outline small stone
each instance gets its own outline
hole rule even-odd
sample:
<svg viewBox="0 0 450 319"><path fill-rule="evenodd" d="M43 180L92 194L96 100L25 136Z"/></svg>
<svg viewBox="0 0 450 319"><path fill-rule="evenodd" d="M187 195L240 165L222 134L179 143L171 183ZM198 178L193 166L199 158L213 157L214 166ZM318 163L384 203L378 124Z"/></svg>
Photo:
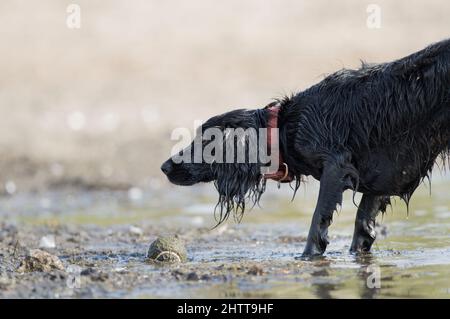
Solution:
<svg viewBox="0 0 450 319"><path fill-rule="evenodd" d="M171 274L176 278L174 279L180 280L184 274L182 271L178 270L173 270Z"/></svg>
<svg viewBox="0 0 450 319"><path fill-rule="evenodd" d="M157 239L151 244L146 257L153 261L164 263L170 263L183 262L187 260L187 253L184 245L182 241L176 237L171 236L167 237L161 237Z"/></svg>
<svg viewBox="0 0 450 319"><path fill-rule="evenodd" d="M210 275L206 274L202 275L200 278L200 280L205 281L210 281L212 279Z"/></svg>
<svg viewBox="0 0 450 319"><path fill-rule="evenodd" d="M141 228L131 225L129 228L129 233L136 236L142 236L143 234L143 230Z"/></svg>
<svg viewBox="0 0 450 319"><path fill-rule="evenodd" d="M93 281L97 281L101 282L106 281L109 277L108 273L104 272L105 271L100 271L94 268L90 267L81 271L80 274L82 276L87 276Z"/></svg>
<svg viewBox="0 0 450 319"><path fill-rule="evenodd" d="M43 236L40 240L39 244L39 248L55 248L56 246L55 236L53 235L46 235L48 236Z"/></svg>
<svg viewBox="0 0 450 319"><path fill-rule="evenodd" d="M93 281L103 282L109 279L109 274L105 272L97 272L89 277Z"/></svg>
<svg viewBox="0 0 450 319"><path fill-rule="evenodd" d="M89 276L95 273L97 271L94 268L90 267L89 268L83 269L80 273L80 275L85 276Z"/></svg>
<svg viewBox="0 0 450 319"><path fill-rule="evenodd" d="M188 274L186 278L186 280L191 281L197 281L199 280L199 276L196 274L198 273L192 272Z"/></svg>
<svg viewBox="0 0 450 319"><path fill-rule="evenodd" d="M262 268L256 265L252 266L248 271L247 274L257 276L263 275L264 272Z"/></svg>
<svg viewBox="0 0 450 319"><path fill-rule="evenodd" d="M116 267L115 269L114 267L114 272L118 273L123 274L127 273L128 271L126 267Z"/></svg>
<svg viewBox="0 0 450 319"><path fill-rule="evenodd" d="M16 193L17 188L15 183L13 182L15 181L7 181L5 184L5 190L7 194L12 195L15 193Z"/></svg>
<svg viewBox="0 0 450 319"><path fill-rule="evenodd" d="M128 190L128 198L132 201L140 201L143 197L143 193L142 189L141 189L137 187L133 187Z"/></svg>
<svg viewBox="0 0 450 319"><path fill-rule="evenodd" d="M29 253L22 261L17 271L20 272L29 272L36 271L45 272L49 272L53 270L64 270L64 266L61 261L58 257L47 252L39 249L32 249Z"/></svg>
<svg viewBox="0 0 450 319"><path fill-rule="evenodd" d="M45 273L44 276L52 281L63 280L67 278L67 277L66 273L59 271L55 271L50 273Z"/></svg>

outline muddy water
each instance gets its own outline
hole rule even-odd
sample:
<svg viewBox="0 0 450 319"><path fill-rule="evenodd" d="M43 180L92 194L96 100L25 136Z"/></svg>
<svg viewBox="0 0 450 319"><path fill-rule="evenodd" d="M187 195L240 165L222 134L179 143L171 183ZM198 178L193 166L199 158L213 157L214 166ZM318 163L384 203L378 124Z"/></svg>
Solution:
<svg viewBox="0 0 450 319"><path fill-rule="evenodd" d="M313 260L297 259L303 249L317 193L317 183L310 183L301 189L294 202L290 202L291 193L286 185L279 191L273 184L263 199L260 208L255 208L248 212L240 225L231 221L213 230L214 222L212 214L215 196L210 187L186 188L171 187L163 190L144 190L134 189L129 192L86 191L63 189L31 194L26 193L0 198L0 297L68 298L117 297L143 298L150 297L211 298L215 297L364 298L399 297L450 298L450 179L443 178L433 181L431 197L427 187L421 187L411 201L408 213L403 202L397 200L389 212L379 218L379 235L372 254L357 256L348 253L355 213L350 194L346 194L343 207L335 217L330 232L331 243L324 257ZM147 263L144 258L149 245L156 237L169 234L177 235L185 241L188 253L188 262L176 265L162 266ZM17 273L16 269L29 249L38 248L40 239L47 235L55 235L56 247L46 249L60 258L66 267L66 271Z"/></svg>

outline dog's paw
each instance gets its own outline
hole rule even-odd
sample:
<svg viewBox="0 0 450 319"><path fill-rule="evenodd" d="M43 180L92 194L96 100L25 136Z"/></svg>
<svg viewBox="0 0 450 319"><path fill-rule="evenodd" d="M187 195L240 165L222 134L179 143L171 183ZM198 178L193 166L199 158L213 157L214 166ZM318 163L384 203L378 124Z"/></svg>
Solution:
<svg viewBox="0 0 450 319"><path fill-rule="evenodd" d="M350 249L350 253L359 253L370 252L372 245L376 238L376 234L374 222L362 221L356 225L354 236Z"/></svg>
<svg viewBox="0 0 450 319"><path fill-rule="evenodd" d="M326 238L324 239L319 236L318 236L317 240L308 240L306 246L302 255L302 257L306 257L321 256L325 252L328 241Z"/></svg>

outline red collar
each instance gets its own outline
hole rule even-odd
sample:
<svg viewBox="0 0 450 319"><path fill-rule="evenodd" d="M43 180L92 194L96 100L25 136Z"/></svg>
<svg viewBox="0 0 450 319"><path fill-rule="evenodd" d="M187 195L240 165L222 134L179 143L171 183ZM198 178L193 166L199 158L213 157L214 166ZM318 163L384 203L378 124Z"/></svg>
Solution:
<svg viewBox="0 0 450 319"><path fill-rule="evenodd" d="M266 109L268 115L267 122L267 147L268 153L270 152L272 147L271 142L271 128L278 128L278 114L280 110L280 106L278 102L272 102L263 109ZM263 174L264 179L271 179L280 183L282 182L284 183L293 181L294 177L289 171L289 167L284 161L282 155L281 150L279 150L279 166L278 171L272 173L270 172ZM279 140L275 143L279 144Z"/></svg>

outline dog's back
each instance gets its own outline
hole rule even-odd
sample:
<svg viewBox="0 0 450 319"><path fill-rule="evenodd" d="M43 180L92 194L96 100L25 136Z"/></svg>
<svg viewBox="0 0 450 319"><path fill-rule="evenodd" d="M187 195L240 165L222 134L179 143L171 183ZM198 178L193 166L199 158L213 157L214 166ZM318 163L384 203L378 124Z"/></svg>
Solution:
<svg viewBox="0 0 450 319"><path fill-rule="evenodd" d="M393 179L401 180L398 187L392 190L393 193L412 193L424 176L431 170L438 155L448 156L450 141L450 40L445 40L404 58L388 63L372 65L365 64L358 70L345 69L332 74L316 85L300 93L291 100L286 116L292 116L300 119L297 128L301 131L296 140L298 149L317 148L328 150L339 148L348 151L352 156L354 165L360 170L364 188L364 180L374 180L374 162L383 167L384 181Z"/></svg>
<svg viewBox="0 0 450 319"><path fill-rule="evenodd" d="M371 65L364 64L359 70L351 70L345 69L332 74L316 85L296 96L297 104L300 108L313 108L308 111L320 113L323 125L328 125L340 142L356 149L362 146L375 146L397 143L406 138L409 133L420 131L424 128L437 125L443 130L449 130L450 108L450 39L430 46L423 50L393 62L383 64Z"/></svg>

